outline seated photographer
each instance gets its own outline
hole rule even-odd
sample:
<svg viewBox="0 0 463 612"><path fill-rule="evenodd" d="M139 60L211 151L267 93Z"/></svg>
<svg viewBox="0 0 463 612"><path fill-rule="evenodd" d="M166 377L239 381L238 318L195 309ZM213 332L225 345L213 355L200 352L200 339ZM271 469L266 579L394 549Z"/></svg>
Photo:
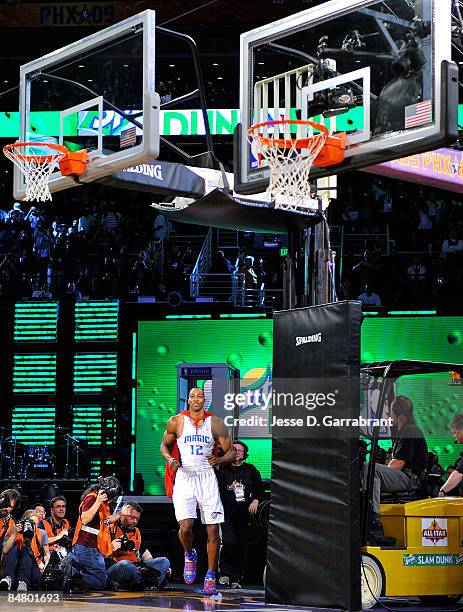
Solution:
<svg viewBox="0 0 463 612"><path fill-rule="evenodd" d="M4 541L4 551L6 558L4 577L0 582L0 591L11 590L17 582L17 591L35 590L39 583L41 574L49 561L50 555L46 533L38 527L40 520L35 510L26 510L20 522L15 525L13 531Z"/></svg>
<svg viewBox="0 0 463 612"><path fill-rule="evenodd" d="M70 526L69 521L65 518L66 508L66 500L64 496L57 496L50 501L50 516L43 520L44 528L47 534L51 553L55 552L59 555L60 559L64 558L67 554L67 546L69 539L69 530Z"/></svg>
<svg viewBox="0 0 463 612"><path fill-rule="evenodd" d="M11 534L14 528L14 519L10 516L15 507L19 506L20 499L20 495L18 491L14 489L8 489L0 492L0 554L2 553L4 540Z"/></svg>
<svg viewBox="0 0 463 612"><path fill-rule="evenodd" d="M89 487L82 495L79 510L79 515L73 539L73 547L71 556L71 584L81 576L83 588L92 589L106 589L107 577L104 557L113 553L110 525L115 523L120 518L120 513L110 516L109 502L123 492L118 481L114 476L99 477L98 484Z"/></svg>
<svg viewBox="0 0 463 612"><path fill-rule="evenodd" d="M128 502L122 507L120 517L112 529L112 546L113 550L112 559L113 563L107 570L108 579L115 588L136 589L147 587L155 587L162 588L167 582L167 575L170 565L169 560L165 557L153 558L148 549L142 546L142 540L140 531L137 526L142 510L140 506L134 502Z"/></svg>
<svg viewBox="0 0 463 612"><path fill-rule="evenodd" d="M46 516L46 510L44 505L40 502L36 502L36 503L32 505L32 509L35 510L39 518L39 528L44 529L45 529L43 522Z"/></svg>

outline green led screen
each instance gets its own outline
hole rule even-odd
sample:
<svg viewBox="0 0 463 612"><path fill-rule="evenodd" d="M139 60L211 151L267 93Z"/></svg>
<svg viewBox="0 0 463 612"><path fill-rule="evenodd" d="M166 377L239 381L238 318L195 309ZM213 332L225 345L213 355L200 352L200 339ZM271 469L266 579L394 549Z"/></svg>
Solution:
<svg viewBox="0 0 463 612"><path fill-rule="evenodd" d="M436 317L420 316L416 317L402 317L368 318L363 322L361 336L363 362L382 361L396 359L422 360L463 363L463 317ZM444 373L430 376L402 377L397 384L397 392L411 398L414 405L416 421L425 434L430 449L438 454L440 463L445 467L454 464L460 453L461 447L454 444L449 434L449 422L457 412L463 412L463 386L449 386L449 375ZM381 446L391 446L386 441Z"/></svg>
<svg viewBox="0 0 463 612"><path fill-rule="evenodd" d="M118 337L118 325L119 301L90 301L88 302L77 302L75 306L75 340L79 342L96 341L116 341Z"/></svg>
<svg viewBox="0 0 463 612"><path fill-rule="evenodd" d="M31 342L40 341L55 342L57 336L58 302L19 302L15 304L14 335L15 342Z"/></svg>
<svg viewBox="0 0 463 612"><path fill-rule="evenodd" d="M167 418L176 411L176 364L180 362L228 362L239 367L242 377L253 375L257 379L266 373L271 375L272 343L272 320L246 320L235 319L213 320L182 320L139 322L137 358L136 433L136 471L143 473L147 494L163 494L164 462L160 459L159 446ZM362 362L409 359L463 363L463 317L413 316L369 317L364 320L361 331ZM426 377L408 377L400 379L397 384L397 392L410 397L414 402L417 421L427 436L429 447L437 452L444 468L454 463L462 449L453 443L448 431L449 421L456 412L463 412L463 386L449 386L449 375L445 373ZM270 439L246 439L250 447L250 461L259 467L264 478L270 478L271 456ZM383 441L382 446L390 446L389 441Z"/></svg>
<svg viewBox="0 0 463 612"><path fill-rule="evenodd" d="M53 445L55 441L55 406L15 406L13 410L12 423L12 435L16 438L17 442L27 445Z"/></svg>
<svg viewBox="0 0 463 612"><path fill-rule="evenodd" d="M164 463L158 451L167 419L176 412L177 394L177 373L176 364L180 362L209 363L228 363L240 369L241 380L265 381L271 368L272 354L272 342L271 333L273 322L265 319L195 320L181 320L139 322L138 331L137 387L136 404L136 472L142 472L145 480L145 494L164 495ZM260 469L264 478L270 478L270 466L271 440L262 438L248 441L250 448L250 461Z"/></svg>
<svg viewBox="0 0 463 612"><path fill-rule="evenodd" d="M14 393L55 393L56 389L56 354L15 354L14 359L13 386Z"/></svg>
<svg viewBox="0 0 463 612"><path fill-rule="evenodd" d="M101 393L105 387L115 387L117 380L117 353L113 352L103 353L78 353L74 355L74 393Z"/></svg>

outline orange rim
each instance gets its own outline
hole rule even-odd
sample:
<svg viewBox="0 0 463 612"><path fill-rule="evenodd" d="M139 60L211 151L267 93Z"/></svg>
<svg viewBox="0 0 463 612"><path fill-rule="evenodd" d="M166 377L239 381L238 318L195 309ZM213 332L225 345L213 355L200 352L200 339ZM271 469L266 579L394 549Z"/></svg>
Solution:
<svg viewBox="0 0 463 612"><path fill-rule="evenodd" d="M11 154L23 161L29 162L35 160L40 163L50 162L56 155L36 155L38 154L27 155L13 150L23 147L31 146L32 147L46 147L62 153L63 155L67 155L70 151L64 146L51 143L29 142L16 142L4 146L3 151L5 155Z"/></svg>
<svg viewBox="0 0 463 612"><path fill-rule="evenodd" d="M249 137L257 139L262 144L271 147L286 149L294 147L302 149L308 148L310 143L321 139L325 140L329 133L328 129L322 124L316 122L303 120L280 120L278 121L274 121L264 122L251 126L248 130ZM276 125L299 125L310 126L322 132L322 134L311 136L306 138L292 139L265 137L259 134L255 134L255 131L264 127L271 127Z"/></svg>

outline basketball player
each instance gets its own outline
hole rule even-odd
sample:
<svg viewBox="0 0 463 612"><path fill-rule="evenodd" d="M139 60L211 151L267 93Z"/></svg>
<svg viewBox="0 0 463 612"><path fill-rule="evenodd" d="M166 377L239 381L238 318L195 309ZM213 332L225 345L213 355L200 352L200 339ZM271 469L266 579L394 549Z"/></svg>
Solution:
<svg viewBox="0 0 463 612"><path fill-rule="evenodd" d="M198 388L192 388L189 394L188 401L189 409L169 419L160 450L175 478L172 495L176 518L179 523L179 538L185 552L184 580L188 584L195 582L196 576L197 554L193 546L193 525L198 505L202 523L206 525L207 537L208 570L204 582L204 593L210 595L216 593L216 584L215 571L220 542L218 525L224 521L224 513L214 466L233 462L235 455L233 444L223 421L204 410L204 392ZM221 457L216 457L217 441L225 454Z"/></svg>

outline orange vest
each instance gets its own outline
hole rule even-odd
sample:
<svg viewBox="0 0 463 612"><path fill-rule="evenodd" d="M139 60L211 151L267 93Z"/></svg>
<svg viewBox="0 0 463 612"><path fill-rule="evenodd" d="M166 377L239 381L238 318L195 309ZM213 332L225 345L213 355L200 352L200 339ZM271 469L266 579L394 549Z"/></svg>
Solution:
<svg viewBox="0 0 463 612"><path fill-rule="evenodd" d="M112 556L114 560L118 562L124 560L130 561L133 563L140 563L140 559L136 551L140 551L141 541L141 534L137 526L134 531L130 531L124 532L116 523L116 528L113 533L113 539L119 538L123 535L126 535L128 539L133 541L135 544L135 550L131 551L121 551L120 549L113 552Z"/></svg>
<svg viewBox="0 0 463 612"><path fill-rule="evenodd" d="M8 521L8 522L3 521L3 524L1 528L0 526L0 539L4 539L8 537L12 532L15 524L13 519L10 517Z"/></svg>
<svg viewBox="0 0 463 612"><path fill-rule="evenodd" d="M108 556L112 554L111 537L111 533L108 519L110 515L108 503L104 502L99 506L99 518L100 522L99 531L97 538L97 548L104 556ZM76 527L72 544L75 545L77 541L80 531L83 526L81 518L81 514L82 502L79 507L79 516ZM87 496L97 497L97 492L90 492Z"/></svg>
<svg viewBox="0 0 463 612"><path fill-rule="evenodd" d="M42 520L46 532L48 536L48 538L52 538L57 536L63 531L69 529L70 525L69 521L66 519L63 520L63 525L57 528L56 533L55 532L52 523L52 518ZM55 548L61 545L59 540L55 543L48 545L51 551L57 549Z"/></svg>
<svg viewBox="0 0 463 612"><path fill-rule="evenodd" d="M30 542L30 545L37 563L39 565L43 559L42 558L42 535L40 529L36 526L33 538ZM16 543L21 550L24 545L24 537L22 533L17 535L15 541L15 545Z"/></svg>

